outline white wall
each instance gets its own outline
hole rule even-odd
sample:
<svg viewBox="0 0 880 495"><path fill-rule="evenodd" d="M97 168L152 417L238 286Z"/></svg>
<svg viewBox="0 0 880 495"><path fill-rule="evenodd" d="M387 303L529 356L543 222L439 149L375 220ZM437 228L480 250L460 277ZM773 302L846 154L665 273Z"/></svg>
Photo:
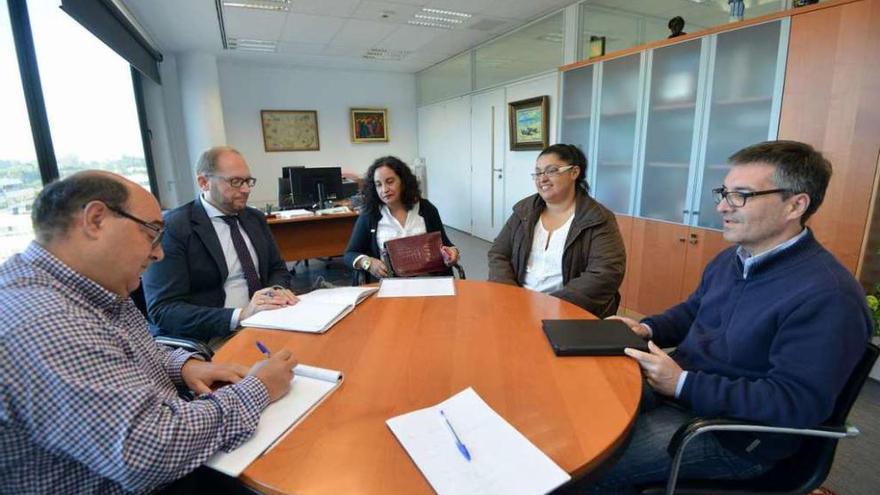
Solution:
<svg viewBox="0 0 880 495"><path fill-rule="evenodd" d="M517 201L536 192L534 183L529 174L533 172L535 164L539 151L511 151L508 143L505 159L504 186L504 196L505 220L510 215L511 209ZM555 144L557 133L558 73L555 72L541 77L518 83L507 85L506 90L507 103L544 95L549 95L549 144Z"/></svg>
<svg viewBox="0 0 880 495"><path fill-rule="evenodd" d="M241 62L221 61L218 65L225 127L228 144L239 149L248 161L254 177L259 180L249 202L254 207L277 202L277 180L284 166L298 165L311 166L342 166L343 170L362 174L375 158L386 155L395 155L411 165L417 154L416 101L415 75L385 72L328 70L317 68L294 68L254 65ZM265 152L261 127L260 110L317 110L318 116L320 151L288 152ZM388 108L389 143L353 144L351 138L349 110L353 107Z"/></svg>

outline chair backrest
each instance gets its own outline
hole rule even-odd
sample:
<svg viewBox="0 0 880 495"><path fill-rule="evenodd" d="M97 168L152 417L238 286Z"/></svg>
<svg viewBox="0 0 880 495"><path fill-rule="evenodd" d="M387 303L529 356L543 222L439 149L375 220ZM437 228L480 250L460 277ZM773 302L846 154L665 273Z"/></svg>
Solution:
<svg viewBox="0 0 880 495"><path fill-rule="evenodd" d="M838 440L815 437L808 437L803 442L797 453L793 456L777 463L774 467L755 480L752 485L766 489L779 489L799 487L792 492L800 492L799 488L808 489L818 487L827 478L832 466ZM831 416L824 422L823 426L843 426L880 353L880 348L868 342L865 352L853 371L837 399Z"/></svg>

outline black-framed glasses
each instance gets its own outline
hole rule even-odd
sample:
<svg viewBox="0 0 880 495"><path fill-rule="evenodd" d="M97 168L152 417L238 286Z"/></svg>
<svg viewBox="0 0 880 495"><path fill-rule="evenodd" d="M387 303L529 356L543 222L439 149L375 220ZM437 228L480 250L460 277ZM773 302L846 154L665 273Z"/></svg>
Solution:
<svg viewBox="0 0 880 495"><path fill-rule="evenodd" d="M155 247L160 244L165 231L165 227L155 225L154 223L148 222L120 209L105 204L108 209L125 218L137 223L146 228L155 234L152 239L152 247Z"/></svg>
<svg viewBox="0 0 880 495"><path fill-rule="evenodd" d="M720 203L722 199L726 200L729 206L732 207L737 208L745 206L747 200L753 197L778 193L790 193L791 191L787 189L774 189L758 191L731 191L722 186L714 189L712 189L713 198L716 205Z"/></svg>
<svg viewBox="0 0 880 495"><path fill-rule="evenodd" d="M549 167L542 171L537 171L530 174L533 180L538 180L541 176L554 177L559 175L564 172L565 172L574 167L574 165L568 165L564 166L558 167L553 166Z"/></svg>
<svg viewBox="0 0 880 495"><path fill-rule="evenodd" d="M231 187L236 188L240 188L246 184L251 188L255 186L257 179L253 177L228 177L220 175L214 174L206 174L206 176L211 177L219 178L227 182Z"/></svg>

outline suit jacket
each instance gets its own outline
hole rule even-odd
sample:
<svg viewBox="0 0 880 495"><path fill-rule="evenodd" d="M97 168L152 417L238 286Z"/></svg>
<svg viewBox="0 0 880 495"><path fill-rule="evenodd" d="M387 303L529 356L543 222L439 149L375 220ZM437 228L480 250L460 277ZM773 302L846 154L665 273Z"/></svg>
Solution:
<svg viewBox="0 0 880 495"><path fill-rule="evenodd" d="M194 339L205 342L214 337L229 335L230 321L235 308L223 308L226 296L223 286L228 276L228 268L217 234L204 208L198 199L168 212L164 216L166 231L162 243L165 256L163 260L152 264L143 276L143 286L152 333ZM263 214L256 209L247 208L239 214L240 223L250 239L258 259L260 281L263 287L277 285L290 288L291 278Z"/></svg>

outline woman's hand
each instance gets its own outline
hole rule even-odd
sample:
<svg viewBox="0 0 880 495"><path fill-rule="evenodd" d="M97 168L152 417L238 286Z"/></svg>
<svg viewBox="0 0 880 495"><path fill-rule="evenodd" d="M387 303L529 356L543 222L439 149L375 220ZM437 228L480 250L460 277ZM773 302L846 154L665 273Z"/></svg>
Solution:
<svg viewBox="0 0 880 495"><path fill-rule="evenodd" d="M458 249L455 247L440 246L441 254L443 258L444 262L447 266L451 266L457 264L460 258L460 254Z"/></svg>
<svg viewBox="0 0 880 495"><path fill-rule="evenodd" d="M389 272L385 263L381 260L374 258L370 258L370 265L368 270L371 275L376 278L385 278L389 276Z"/></svg>

